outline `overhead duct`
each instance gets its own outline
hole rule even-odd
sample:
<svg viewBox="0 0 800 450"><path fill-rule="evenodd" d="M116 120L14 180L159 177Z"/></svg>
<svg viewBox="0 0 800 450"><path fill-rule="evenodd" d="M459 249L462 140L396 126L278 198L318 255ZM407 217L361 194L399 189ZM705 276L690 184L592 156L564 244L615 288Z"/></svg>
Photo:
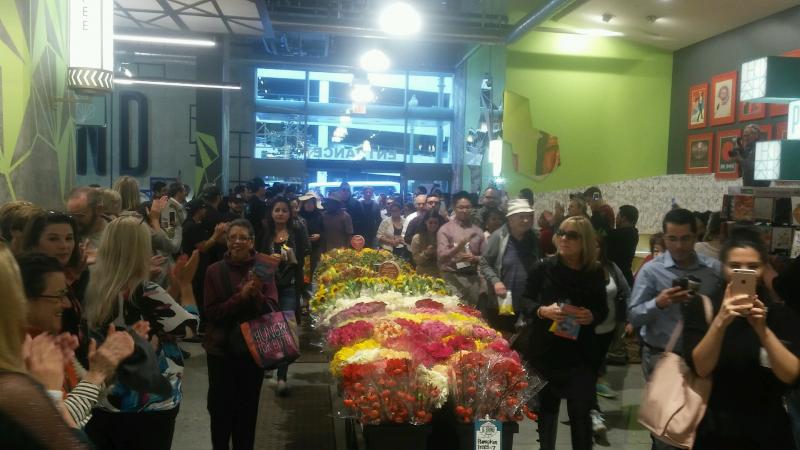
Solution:
<svg viewBox="0 0 800 450"><path fill-rule="evenodd" d="M517 23L508 34L505 39L506 44L512 44L518 40L529 31L547 20L569 6L577 0L548 0L544 5L539 8L535 9Z"/></svg>

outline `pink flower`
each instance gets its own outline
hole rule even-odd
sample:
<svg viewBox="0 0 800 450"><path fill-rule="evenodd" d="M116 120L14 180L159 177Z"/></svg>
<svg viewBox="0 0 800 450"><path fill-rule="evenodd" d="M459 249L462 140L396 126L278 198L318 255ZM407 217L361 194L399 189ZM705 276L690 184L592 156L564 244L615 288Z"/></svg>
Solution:
<svg viewBox="0 0 800 450"><path fill-rule="evenodd" d="M455 352L464 350L469 351L473 351L477 348L473 339L464 336L458 335L454 336L447 340L447 345Z"/></svg>
<svg viewBox="0 0 800 450"><path fill-rule="evenodd" d="M455 333L455 328L438 321L424 321L421 326L422 331L427 335L433 340L437 341L442 339Z"/></svg>
<svg viewBox="0 0 800 450"><path fill-rule="evenodd" d="M371 323L361 320L349 323L343 326L330 331L327 339L330 346L335 349L351 345L359 341L367 338L371 336L373 332L373 326Z"/></svg>
<svg viewBox="0 0 800 450"><path fill-rule="evenodd" d="M475 339L483 340L488 338L491 339L495 338L498 334L493 330L482 326L476 325L472 325L472 334Z"/></svg>
<svg viewBox="0 0 800 450"><path fill-rule="evenodd" d="M426 308L437 310L443 310L445 306L441 303L430 299L421 299L414 304L418 308Z"/></svg>

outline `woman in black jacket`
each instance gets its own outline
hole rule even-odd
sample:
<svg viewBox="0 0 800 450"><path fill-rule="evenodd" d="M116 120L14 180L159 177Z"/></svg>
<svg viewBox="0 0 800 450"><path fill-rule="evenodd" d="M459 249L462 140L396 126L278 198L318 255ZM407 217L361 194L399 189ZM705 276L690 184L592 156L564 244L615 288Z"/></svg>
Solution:
<svg viewBox="0 0 800 450"><path fill-rule="evenodd" d="M263 238L261 240L261 252L274 256L280 260L275 276L280 307L282 311L293 311L298 321L300 317L300 299L304 289L303 262L308 251L309 238L305 228L296 221L293 222L290 201L283 197L276 197L269 206ZM288 395L288 388L286 384L289 364L278 367L277 373L278 385L278 395Z"/></svg>
<svg viewBox="0 0 800 450"><path fill-rule="evenodd" d="M605 319L608 313L605 290L605 275L602 266L598 263L596 235L589 220L581 216L565 219L554 238L558 254L544 259L535 265L530 272L524 297L524 313L531 329L530 339L524 355L534 370L545 377L548 383L539 394L539 433L541 450L555 449L558 413L561 399L566 397L571 426L572 446L573 450L588 450L592 448L593 440L590 413L594 403L596 374L595 355L596 349L594 327Z"/></svg>

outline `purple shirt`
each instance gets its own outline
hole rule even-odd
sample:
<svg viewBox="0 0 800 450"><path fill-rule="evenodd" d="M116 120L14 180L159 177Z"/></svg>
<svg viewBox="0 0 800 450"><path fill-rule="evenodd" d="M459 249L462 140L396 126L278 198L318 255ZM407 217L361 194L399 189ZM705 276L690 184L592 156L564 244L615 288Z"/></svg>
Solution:
<svg viewBox="0 0 800 450"><path fill-rule="evenodd" d="M456 248L461 241L466 238L470 238L468 245L468 251L477 256L481 256L485 242L483 232L480 228L471 223L464 223L457 220L453 220L444 224L439 230L437 234L437 257L440 270L452 272L456 271L457 257L459 253L465 252L465 250ZM476 262L473 266L478 266Z"/></svg>

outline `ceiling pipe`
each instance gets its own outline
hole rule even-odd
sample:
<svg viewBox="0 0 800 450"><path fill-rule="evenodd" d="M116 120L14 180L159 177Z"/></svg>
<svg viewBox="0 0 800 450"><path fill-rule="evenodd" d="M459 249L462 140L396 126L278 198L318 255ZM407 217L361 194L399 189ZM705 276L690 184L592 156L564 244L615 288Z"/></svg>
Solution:
<svg viewBox="0 0 800 450"><path fill-rule="evenodd" d="M522 19L515 24L513 28L508 34L505 39L505 43L510 45L517 41L529 31L544 22L563 9L572 4L576 0L549 0L542 7L535 9Z"/></svg>

